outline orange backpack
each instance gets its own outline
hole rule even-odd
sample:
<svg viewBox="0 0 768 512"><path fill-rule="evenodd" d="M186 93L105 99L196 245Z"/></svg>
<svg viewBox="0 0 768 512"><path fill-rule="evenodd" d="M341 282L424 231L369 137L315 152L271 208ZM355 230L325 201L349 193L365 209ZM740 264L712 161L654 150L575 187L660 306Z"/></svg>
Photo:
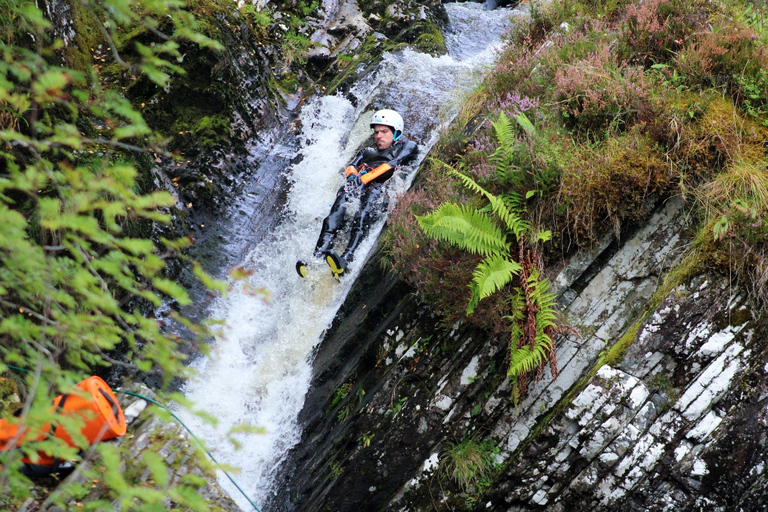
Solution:
<svg viewBox="0 0 768 512"><path fill-rule="evenodd" d="M82 394L65 394L57 396L53 402L53 406L58 414L81 416L85 423L81 429L81 434L86 437L90 444L123 436L127 429L124 414L111 388L100 377L91 376L76 385L86 392ZM71 446L77 446L63 426L57 425L51 433L50 426L46 427L47 432L33 439L25 438L23 425L13 424L4 419L0 419L0 451L4 451L27 442L45 440L49 435L61 439ZM64 465L62 460L40 451L34 463L28 456L21 459L25 464L25 472L30 476L42 476L57 472Z"/></svg>

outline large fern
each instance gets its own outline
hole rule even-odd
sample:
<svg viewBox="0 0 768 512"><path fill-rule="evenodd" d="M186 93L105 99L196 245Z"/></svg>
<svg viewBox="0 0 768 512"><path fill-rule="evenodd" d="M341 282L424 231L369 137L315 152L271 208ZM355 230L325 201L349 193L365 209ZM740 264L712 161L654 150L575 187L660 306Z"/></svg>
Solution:
<svg viewBox="0 0 768 512"><path fill-rule="evenodd" d="M511 120L505 113L500 113L497 120L492 123L494 138L497 144L496 150L488 157L493 165L497 183L514 190L513 194L519 199L524 191L526 200L535 195L550 189L557 180L561 172L556 160L552 161L550 154L557 149L539 135L533 123L524 113L515 114ZM548 148L541 152L544 146Z"/></svg>
<svg viewBox="0 0 768 512"><path fill-rule="evenodd" d="M497 148L490 156L490 160L494 165L496 172L505 175L516 170L516 159L515 154L516 144L516 140L514 128L509 118L502 112L496 121L492 123L495 138L497 143ZM508 179L508 176L504 176L503 179Z"/></svg>
<svg viewBox="0 0 768 512"><path fill-rule="evenodd" d="M535 243L549 239L549 232L536 233L532 236L530 224L521 218L515 196L510 199L490 193L471 178L442 162L434 161L446 168L449 173L459 179L464 186L487 199L488 204L480 208L446 202L436 210L424 216L417 216L418 222L427 235L484 257L474 270L470 286L471 294L467 308L467 315L473 314L480 301L504 289L510 289L512 308L510 314L505 316L512 324L509 351L510 362L507 374L512 383L515 403L525 393L528 375L536 370L539 378L548 360L554 376L556 371L553 335L556 325L554 295L548 292L548 282L540 277ZM510 141L512 136L509 120L504 117L494 124L498 138ZM512 145L500 146L494 155L497 165L504 165L508 163L503 153L514 149ZM512 255L514 247L517 260Z"/></svg>
<svg viewBox="0 0 768 512"><path fill-rule="evenodd" d="M549 282L545 279L540 279L538 271L534 270L528 278L525 289L519 287L513 300L514 314L506 318L513 320L513 328L510 344L510 363L507 376L514 377L529 372L539 367L548 360L552 352L554 344L551 336L553 329L557 327L555 308L555 295L548 292ZM533 337L524 332L524 327L532 327L535 333ZM526 308L531 315L526 317ZM533 323L527 324L522 323L526 320Z"/></svg>

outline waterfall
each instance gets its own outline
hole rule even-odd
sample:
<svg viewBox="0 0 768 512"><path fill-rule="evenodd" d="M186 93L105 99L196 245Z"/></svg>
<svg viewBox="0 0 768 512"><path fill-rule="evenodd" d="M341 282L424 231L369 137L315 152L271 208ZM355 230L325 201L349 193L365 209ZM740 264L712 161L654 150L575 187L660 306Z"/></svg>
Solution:
<svg viewBox="0 0 768 512"><path fill-rule="evenodd" d="M298 154L284 170L290 186L279 224L254 247L239 264L250 272L248 280L233 282L231 292L212 306L210 316L223 324L211 348L211 357L198 359L193 366L199 375L188 383L183 391L195 408L218 420L214 427L185 412L184 420L222 463L242 469L234 477L256 504L263 503L270 492L274 470L302 435L297 421L311 378L312 352L343 302L368 253L374 246L383 222L371 229L371 235L361 245L347 276L336 282L322 262L312 264L310 277L302 280L293 269L297 259L310 259L321 225L339 187L343 184L342 169L369 136L368 120L376 108L394 108L405 118L405 135L419 144L420 161L437 140L439 130L454 118L463 98L475 87L484 68L493 61L494 49L513 12L505 9L485 11L481 3L445 4L451 21L446 37L450 55L435 57L408 50L385 55L380 66L344 96L316 97L304 106L299 115ZM409 186L419 161L392 179L390 205ZM259 434L232 434L241 446L236 450L228 438L228 432L239 424L261 430ZM250 505L224 477L219 480L241 507L251 509ZM266 296L253 290L266 290Z"/></svg>

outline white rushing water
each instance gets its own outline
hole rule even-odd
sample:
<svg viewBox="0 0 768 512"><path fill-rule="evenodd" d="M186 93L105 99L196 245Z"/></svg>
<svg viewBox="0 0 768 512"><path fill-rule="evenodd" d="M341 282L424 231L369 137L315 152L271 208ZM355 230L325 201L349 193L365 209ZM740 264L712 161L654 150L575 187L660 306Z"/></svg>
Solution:
<svg viewBox="0 0 768 512"><path fill-rule="evenodd" d="M482 4L446 4L453 30L446 35L450 55L436 58L409 50L385 56L379 71L351 90L356 105L341 96L317 97L301 109L300 162L286 169L292 184L285 207L284 221L243 260L242 266L252 273L247 282L233 283L231 294L215 303L210 316L224 323L213 345L211 358L198 360L194 366L200 376L187 384L184 392L197 408L218 421L215 427L183 412L183 420L204 440L219 462L241 468L233 477L258 506L271 491L274 470L302 435L297 420L310 384L312 351L331 323L375 241L372 235L360 246L349 275L336 283L325 264L314 264L310 278L303 281L294 270L295 260L310 258L323 220L343 180L342 170L369 136L368 121L375 108L395 108L405 117L405 135L419 143L421 160L437 139L439 130L455 116L461 100L476 84L481 72L494 60L494 46L508 23L510 10L484 11ZM398 194L408 187L417 164L392 180L390 207ZM237 450L228 439L228 431L240 425L263 429L263 434L234 434L241 446ZM253 508L222 474L219 481L245 511ZM269 291L268 299L251 291L255 288ZM383 221L370 232L379 233ZM342 248L346 237L340 237Z"/></svg>

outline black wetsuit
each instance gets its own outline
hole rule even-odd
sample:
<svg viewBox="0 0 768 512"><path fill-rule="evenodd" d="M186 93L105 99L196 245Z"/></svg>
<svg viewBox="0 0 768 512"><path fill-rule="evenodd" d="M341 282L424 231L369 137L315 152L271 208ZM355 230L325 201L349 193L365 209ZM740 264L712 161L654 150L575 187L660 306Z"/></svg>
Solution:
<svg viewBox="0 0 768 512"><path fill-rule="evenodd" d="M352 222L350 237L347 247L341 257L347 262L352 261L355 251L370 227L380 216L387 206L381 201L384 185L394 173L397 166L406 163L415 157L418 149L417 144L402 137L387 149L380 151L374 147L368 147L360 151L350 164L359 169L360 164L365 164L374 169L380 165L386 163L390 165L391 169L364 185L358 181L360 188L351 192L360 194L360 206ZM341 187L338 192L329 214L323 221L322 230L318 239L314 253L315 257L320 257L331 248L337 231L343 227L345 212L349 192L345 187Z"/></svg>

